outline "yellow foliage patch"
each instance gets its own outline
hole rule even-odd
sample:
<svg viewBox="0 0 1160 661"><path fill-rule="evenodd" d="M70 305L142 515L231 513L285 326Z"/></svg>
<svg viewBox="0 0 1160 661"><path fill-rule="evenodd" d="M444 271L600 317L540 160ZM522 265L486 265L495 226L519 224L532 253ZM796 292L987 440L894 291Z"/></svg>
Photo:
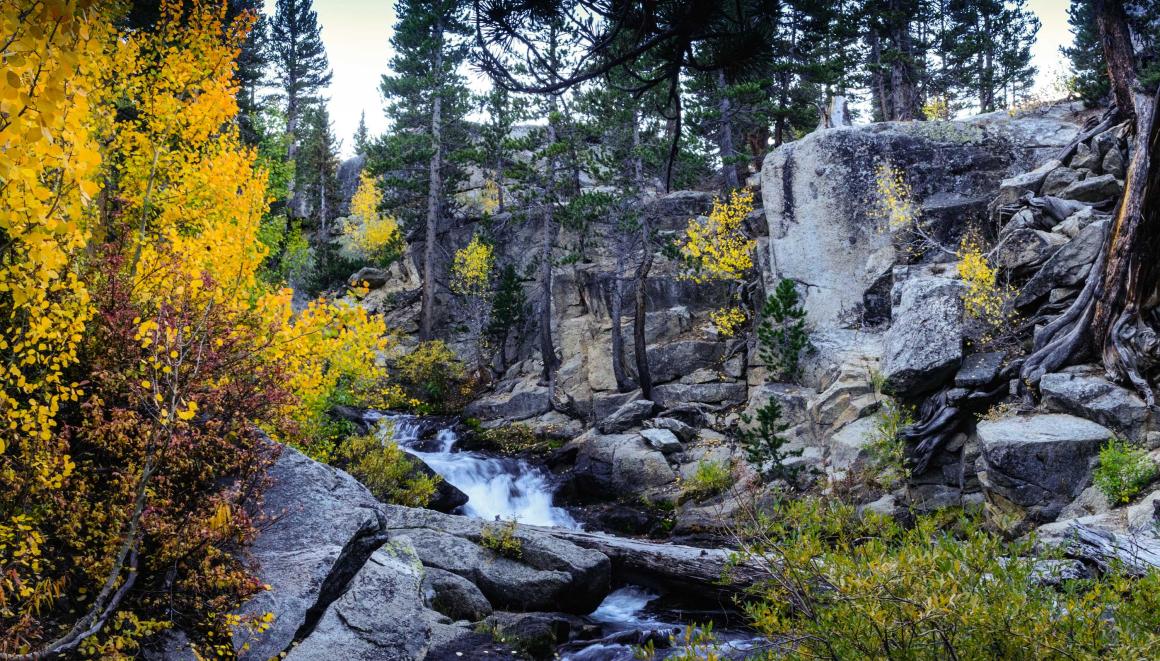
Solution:
<svg viewBox="0 0 1160 661"><path fill-rule="evenodd" d="M683 276L698 283L703 283L716 280L739 280L753 265L752 254L757 242L746 238L741 227L747 215L753 211L753 191L746 189L732 191L729 200L716 200L708 217L689 219L680 248L681 253L692 266L692 271Z"/></svg>

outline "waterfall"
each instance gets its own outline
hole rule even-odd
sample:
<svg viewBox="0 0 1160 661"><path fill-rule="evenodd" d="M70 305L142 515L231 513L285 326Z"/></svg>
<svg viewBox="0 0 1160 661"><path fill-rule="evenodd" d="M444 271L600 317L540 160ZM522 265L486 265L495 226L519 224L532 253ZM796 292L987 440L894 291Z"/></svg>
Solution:
<svg viewBox="0 0 1160 661"><path fill-rule="evenodd" d="M553 505L553 489L546 471L519 459L486 456L475 452L459 450L455 447L459 439L454 430L446 427L438 429L433 442L422 440L423 433L430 423L419 417L410 415L368 413L367 421L378 421L381 439L397 443L400 448L422 460L445 480L468 495L469 499L463 510L466 515L485 520L515 520L519 523L580 529L578 522L564 509Z"/></svg>

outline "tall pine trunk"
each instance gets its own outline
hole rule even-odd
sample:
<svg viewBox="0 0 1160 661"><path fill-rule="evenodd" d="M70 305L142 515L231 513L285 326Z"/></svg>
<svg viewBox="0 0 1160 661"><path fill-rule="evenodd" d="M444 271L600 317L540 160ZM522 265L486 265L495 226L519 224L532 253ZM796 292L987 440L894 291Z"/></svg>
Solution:
<svg viewBox="0 0 1160 661"><path fill-rule="evenodd" d="M733 136L732 108L728 95L728 87L725 74L723 69L717 69L715 78L716 86L719 97L719 107L720 117L718 137L719 152L722 163L722 173L724 186L728 190L733 190L739 188Z"/></svg>
<svg viewBox="0 0 1160 661"><path fill-rule="evenodd" d="M549 158L548 189L543 208L542 233L540 251L540 263L541 299L539 311L540 339L539 337L541 358L543 364L542 379L549 389L549 397L554 403L556 372L559 366L559 360L556 354L552 334L552 246L555 239L556 225L554 216L557 160L554 155ZM557 138L556 128L549 121L548 129L549 145L555 145ZM555 111L554 99L551 110Z"/></svg>
<svg viewBox="0 0 1160 661"><path fill-rule="evenodd" d="M433 324L435 285L435 263L437 234L442 188L442 57L442 23L437 21L435 28L436 49L434 63L434 70L439 79L433 102L431 124L432 155L430 163L428 199L423 264L423 281L421 297L421 313L419 335L421 341L431 340L433 336Z"/></svg>
<svg viewBox="0 0 1160 661"><path fill-rule="evenodd" d="M644 399L651 399L652 382L650 368L646 348L646 337L645 333L647 298L647 279L653 263L653 254L651 243L649 218L646 211L641 218L641 226L642 260L636 274L635 285L635 311L633 333L635 358L639 388Z"/></svg>

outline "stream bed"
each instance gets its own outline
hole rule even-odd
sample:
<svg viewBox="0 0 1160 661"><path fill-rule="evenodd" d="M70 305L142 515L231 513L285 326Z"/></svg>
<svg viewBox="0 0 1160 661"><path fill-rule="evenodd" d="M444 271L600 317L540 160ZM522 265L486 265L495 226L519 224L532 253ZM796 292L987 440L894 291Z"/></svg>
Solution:
<svg viewBox="0 0 1160 661"><path fill-rule="evenodd" d="M463 515L485 520L515 520L519 523L579 530L583 527L565 508L554 505L554 484L549 472L522 459L497 456L457 448L458 434L444 422L412 415L370 411L364 419L373 426L378 426L380 438L397 443L402 449L420 459L449 483L468 495L469 500L462 508ZM681 609L666 606L664 596L641 586L626 585L615 588L587 618L600 625L606 642L595 641L591 644L575 642L563 647L558 658L564 661L632 661L635 657L635 644L607 641L607 637L638 632L644 636L661 632L683 638L688 622ZM715 629L719 642L716 651L723 658L742 658L753 638L739 630ZM725 613L708 613L699 609L696 614L698 623Z"/></svg>

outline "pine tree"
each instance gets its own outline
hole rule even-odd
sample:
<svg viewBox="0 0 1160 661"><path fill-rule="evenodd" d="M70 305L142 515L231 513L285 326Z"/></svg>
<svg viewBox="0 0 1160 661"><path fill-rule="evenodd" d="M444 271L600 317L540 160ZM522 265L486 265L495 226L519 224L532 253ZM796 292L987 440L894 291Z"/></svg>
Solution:
<svg viewBox="0 0 1160 661"><path fill-rule="evenodd" d="M249 145L257 145L260 139L255 126L256 118L261 109L257 94L264 80L269 59L267 51L268 19L263 13L261 0L230 0L227 7L227 25L242 12L250 12L254 17L254 22L239 52L235 75L239 85L237 96L238 111L238 123L242 140Z"/></svg>
<svg viewBox="0 0 1160 661"><path fill-rule="evenodd" d="M299 127L304 109L319 99L320 91L330 84L331 74L316 15L312 8L311 0L277 0L275 11L269 34L269 56L274 72L274 81L285 104L286 129L289 135L287 159L295 162L300 144ZM291 190L289 196L290 216L301 212L300 205L295 200L295 191Z"/></svg>
<svg viewBox="0 0 1160 661"><path fill-rule="evenodd" d="M1094 106L1105 100L1110 92L1110 87L1092 0L1072 0L1068 10L1068 20L1073 37L1072 47L1064 47L1060 50L1069 58L1074 78L1071 84L1073 89L1087 105Z"/></svg>
<svg viewBox="0 0 1160 661"><path fill-rule="evenodd" d="M342 198L337 179L337 171L339 163L339 143L334 133L329 114L324 103L320 102L309 105L302 113L300 146L295 173L295 188L309 217L318 226L317 243L328 241L332 232L332 222L336 217Z"/></svg>
<svg viewBox="0 0 1160 661"><path fill-rule="evenodd" d="M366 125L365 116L365 111L360 113L360 119L353 138L353 144L356 155L366 155L370 142L370 138L368 129Z"/></svg>
<svg viewBox="0 0 1160 661"><path fill-rule="evenodd" d="M951 0L947 8L951 24L949 38L954 44L949 53L950 67L960 89L973 91L980 112L989 112L1026 93L1033 81L1035 70L1031 65L1030 47L1039 28L1039 21L1025 6L1027 0Z"/></svg>
<svg viewBox="0 0 1160 661"><path fill-rule="evenodd" d="M863 8L866 19L867 42L868 46L866 65L871 93L874 118L880 121L893 121L917 119L920 115L920 85L923 80L928 44L921 40L915 23L921 14L921 0L868 0Z"/></svg>
<svg viewBox="0 0 1160 661"><path fill-rule="evenodd" d="M403 198L397 209L407 224L414 225L421 219L425 224L420 339L431 339L434 332L434 310L437 279L436 268L437 232L452 185L454 162L448 156L455 148L466 144L462 120L467 110L466 83L457 72L467 55L466 40L469 30L465 22L467 4L462 0L399 0L395 7L398 18L391 41L395 54L390 63L391 74L383 76L380 88L387 102L386 113L392 121L392 132L380 153L377 169L385 171L388 187Z"/></svg>

